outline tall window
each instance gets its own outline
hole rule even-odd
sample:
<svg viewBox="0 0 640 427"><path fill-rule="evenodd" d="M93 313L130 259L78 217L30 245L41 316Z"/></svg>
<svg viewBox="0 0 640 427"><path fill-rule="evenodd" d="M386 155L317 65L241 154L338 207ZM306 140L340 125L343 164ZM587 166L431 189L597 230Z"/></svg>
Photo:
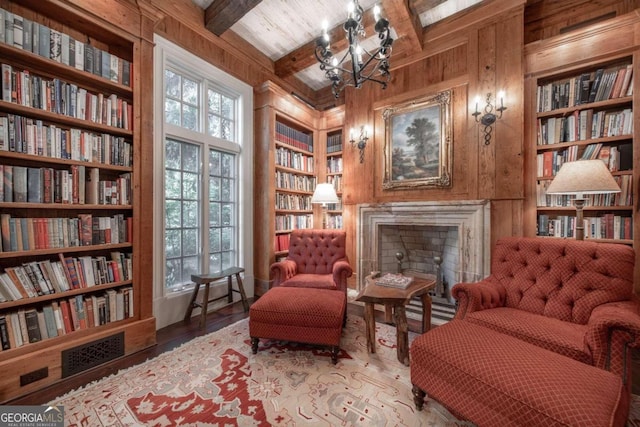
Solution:
<svg viewBox="0 0 640 427"><path fill-rule="evenodd" d="M164 103L165 135L164 142L165 266L165 291L180 291L190 284L190 276L195 273L219 271L237 264L238 256L238 189L237 162L239 147L237 140L236 97L222 90L202 76L195 76L173 64L164 70Z"/></svg>

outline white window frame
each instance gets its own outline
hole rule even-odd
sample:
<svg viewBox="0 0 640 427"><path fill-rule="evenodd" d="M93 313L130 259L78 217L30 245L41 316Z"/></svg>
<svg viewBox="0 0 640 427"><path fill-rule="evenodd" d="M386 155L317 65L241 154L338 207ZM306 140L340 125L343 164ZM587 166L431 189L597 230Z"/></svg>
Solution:
<svg viewBox="0 0 640 427"><path fill-rule="evenodd" d="M161 214L154 214L154 238L155 242L153 255L154 311L156 318L156 327L160 328L181 320L184 314L192 292L191 288L176 292L167 292L164 286L165 269L164 254L165 247L164 222L164 142L167 137L202 145L202 159L207 162L210 143L202 144L203 139L214 140L215 148L236 154L237 180L237 248L239 265L245 269L243 283L248 296L253 297L253 138L253 88L160 36L155 35L154 64L154 106L154 147L153 151L154 171L154 211ZM223 93L236 97L236 143L208 136L205 124L206 108L200 108L199 125L201 132L194 132L181 127L166 124L164 108L164 71L167 66L171 69L179 69L180 73L201 82L205 79L212 84L203 86L201 96L206 96L206 89L211 86ZM208 224L202 224L202 241L208 245ZM208 176L203 176L203 194L208 194ZM180 64L179 68L172 64Z"/></svg>

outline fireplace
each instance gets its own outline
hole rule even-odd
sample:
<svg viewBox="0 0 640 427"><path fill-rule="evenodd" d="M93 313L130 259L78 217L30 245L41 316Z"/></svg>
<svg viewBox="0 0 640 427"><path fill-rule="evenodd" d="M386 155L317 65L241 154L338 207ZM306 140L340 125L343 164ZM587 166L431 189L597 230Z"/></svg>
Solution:
<svg viewBox="0 0 640 427"><path fill-rule="evenodd" d="M364 278L373 271L390 272L401 272L406 275L418 276L438 273L442 283L433 296L433 314L432 323L437 324L445 322L453 316L455 309L448 290L458 282L473 282L485 277L489 273L490 251L490 222L489 201L472 201L431 202L427 201L358 205L357 258L357 292L364 286ZM411 305L407 308L409 317L414 313L422 313L418 303L414 310Z"/></svg>

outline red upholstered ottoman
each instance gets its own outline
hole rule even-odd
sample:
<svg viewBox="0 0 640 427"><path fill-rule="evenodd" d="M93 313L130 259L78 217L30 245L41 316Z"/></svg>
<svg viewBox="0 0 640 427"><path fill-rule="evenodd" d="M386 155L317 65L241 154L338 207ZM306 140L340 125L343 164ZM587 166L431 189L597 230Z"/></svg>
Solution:
<svg viewBox="0 0 640 427"><path fill-rule="evenodd" d="M286 287L273 287L251 305L249 315L249 330L251 338L253 354L257 353L260 338L306 343L330 346L332 362L336 365L346 310L346 294L338 290Z"/></svg>
<svg viewBox="0 0 640 427"><path fill-rule="evenodd" d="M414 339L410 349L410 369L416 408L422 409L425 393L444 405L453 413L480 426L623 426L628 414L628 404L623 397L622 379L613 373L591 366L484 327L461 320L454 320Z"/></svg>

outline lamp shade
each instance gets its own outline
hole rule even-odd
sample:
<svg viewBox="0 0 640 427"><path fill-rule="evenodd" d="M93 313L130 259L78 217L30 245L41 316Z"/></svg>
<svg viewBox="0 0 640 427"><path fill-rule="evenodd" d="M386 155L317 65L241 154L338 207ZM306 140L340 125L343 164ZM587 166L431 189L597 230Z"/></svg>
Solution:
<svg viewBox="0 0 640 427"><path fill-rule="evenodd" d="M620 192L620 188L613 178L610 172L602 160L581 160L564 163L548 188L546 193L560 195L574 195L578 198L582 198L583 194L592 194L615 193Z"/></svg>
<svg viewBox="0 0 640 427"><path fill-rule="evenodd" d="M338 197L333 184L327 183L321 183L317 185L311 200L311 203L316 204L320 203L324 204L329 203L338 203L339 201Z"/></svg>

